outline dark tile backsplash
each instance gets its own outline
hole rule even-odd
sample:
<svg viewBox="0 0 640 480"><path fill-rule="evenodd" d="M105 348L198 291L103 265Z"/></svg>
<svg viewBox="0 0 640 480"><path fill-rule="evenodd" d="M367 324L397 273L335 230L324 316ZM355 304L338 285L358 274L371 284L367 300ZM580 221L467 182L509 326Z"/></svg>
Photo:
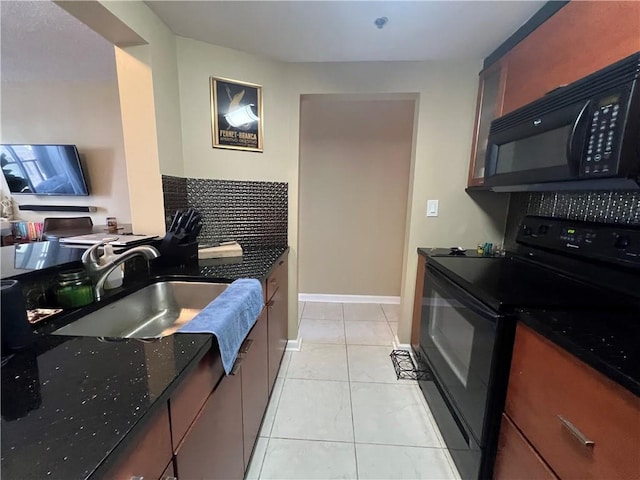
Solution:
<svg viewBox="0 0 640 480"><path fill-rule="evenodd" d="M640 225L640 192L633 191L627 192L547 192L517 193L511 194L505 232L505 244L509 249L514 247L518 227L525 215L535 215L604 223L611 223Z"/></svg>
<svg viewBox="0 0 640 480"><path fill-rule="evenodd" d="M165 216L165 222L168 228L170 221L177 210L184 210L188 208L187 189L187 179L179 177L167 176L162 175Z"/></svg>
<svg viewBox="0 0 640 480"><path fill-rule="evenodd" d="M236 240L245 248L287 246L288 196L288 184L283 182L232 181L226 180L183 178L163 176L163 187L165 199L165 216L171 217L176 209L194 208L202 215L203 228L198 238L200 243L229 240Z"/></svg>

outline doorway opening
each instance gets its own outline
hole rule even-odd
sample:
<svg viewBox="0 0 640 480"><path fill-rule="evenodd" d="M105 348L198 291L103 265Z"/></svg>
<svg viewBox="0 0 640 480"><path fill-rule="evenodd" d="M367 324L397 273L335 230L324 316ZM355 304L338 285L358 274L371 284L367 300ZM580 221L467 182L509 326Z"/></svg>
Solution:
<svg viewBox="0 0 640 480"><path fill-rule="evenodd" d="M320 301L372 301L378 303L398 303L401 287L413 147L417 94L349 95L302 95L300 105L299 225L299 298Z"/></svg>

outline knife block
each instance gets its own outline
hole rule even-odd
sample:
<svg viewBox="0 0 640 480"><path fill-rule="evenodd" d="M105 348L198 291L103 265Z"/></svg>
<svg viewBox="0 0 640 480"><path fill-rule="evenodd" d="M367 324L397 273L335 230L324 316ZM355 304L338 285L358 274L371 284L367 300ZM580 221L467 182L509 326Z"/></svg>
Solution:
<svg viewBox="0 0 640 480"><path fill-rule="evenodd" d="M160 253L160 257L154 260L156 265L165 266L182 267L196 265L198 264L198 241L183 244L166 241L167 237L157 246Z"/></svg>

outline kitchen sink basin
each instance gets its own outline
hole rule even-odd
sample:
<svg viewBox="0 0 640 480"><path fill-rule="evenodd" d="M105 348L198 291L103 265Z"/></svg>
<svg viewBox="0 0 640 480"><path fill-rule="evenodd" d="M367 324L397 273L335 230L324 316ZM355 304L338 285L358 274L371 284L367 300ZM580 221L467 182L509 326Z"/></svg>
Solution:
<svg viewBox="0 0 640 480"><path fill-rule="evenodd" d="M152 284L84 316L70 324L51 333L58 335L127 338L157 338L172 334L191 319L229 286L225 283L187 282L180 281L165 281Z"/></svg>

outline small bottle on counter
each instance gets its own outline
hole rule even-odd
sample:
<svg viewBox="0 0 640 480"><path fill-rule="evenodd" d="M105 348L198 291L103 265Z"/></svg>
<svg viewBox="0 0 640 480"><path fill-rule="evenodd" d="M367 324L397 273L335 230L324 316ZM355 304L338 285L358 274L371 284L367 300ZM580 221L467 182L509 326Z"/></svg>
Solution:
<svg viewBox="0 0 640 480"><path fill-rule="evenodd" d="M68 308L75 308L87 305L94 302L94 289L91 281L83 269L61 272L58 276L58 284L55 290L56 298L61 307Z"/></svg>

